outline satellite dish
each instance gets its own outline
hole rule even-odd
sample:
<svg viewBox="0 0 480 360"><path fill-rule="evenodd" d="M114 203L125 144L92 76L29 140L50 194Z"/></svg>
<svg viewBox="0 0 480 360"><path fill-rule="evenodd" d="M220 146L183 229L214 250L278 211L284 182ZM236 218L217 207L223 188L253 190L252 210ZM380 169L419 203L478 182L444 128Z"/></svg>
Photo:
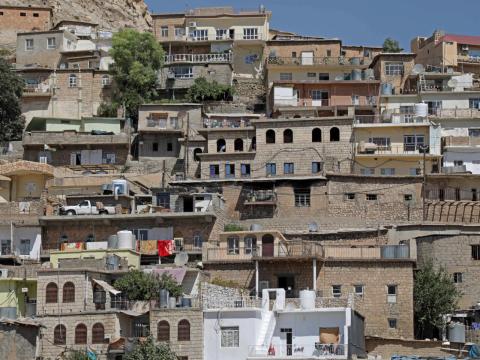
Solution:
<svg viewBox="0 0 480 360"><path fill-rule="evenodd" d="M447 82L447 86L450 88L456 88L458 85L458 80L453 78L452 78Z"/></svg>
<svg viewBox="0 0 480 360"><path fill-rule="evenodd" d="M179 252L175 257L174 262L176 266L184 266L187 264L188 260L188 254L185 252Z"/></svg>
<svg viewBox="0 0 480 360"><path fill-rule="evenodd" d="M425 67L421 64L416 64L413 68L412 70L412 74L419 74L425 72Z"/></svg>

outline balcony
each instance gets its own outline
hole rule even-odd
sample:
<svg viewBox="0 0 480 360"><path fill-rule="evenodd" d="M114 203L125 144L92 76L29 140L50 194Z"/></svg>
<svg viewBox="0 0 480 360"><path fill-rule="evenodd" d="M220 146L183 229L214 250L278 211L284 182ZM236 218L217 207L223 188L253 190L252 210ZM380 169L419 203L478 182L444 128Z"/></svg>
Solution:
<svg viewBox="0 0 480 360"><path fill-rule="evenodd" d="M147 117L146 120L146 125L147 129L172 130L181 130L182 128L178 121L172 121L172 119L169 123L167 119L160 119L151 117Z"/></svg>
<svg viewBox="0 0 480 360"><path fill-rule="evenodd" d="M353 67L357 67L368 66L368 62L360 57L302 57L283 57L271 56L267 58L267 65L283 65L306 66L332 66Z"/></svg>
<svg viewBox="0 0 480 360"><path fill-rule="evenodd" d="M379 145L372 143L363 142L355 143L356 149L356 156L367 156L390 155L400 155L404 156L413 155L422 155L425 151L425 153L429 154L429 149L422 150L421 145L409 144Z"/></svg>
<svg viewBox="0 0 480 360"><path fill-rule="evenodd" d="M46 84L25 84L22 96L25 97L50 97L52 94L52 90L50 86Z"/></svg>
<svg viewBox="0 0 480 360"><path fill-rule="evenodd" d="M245 32L241 30L230 32L230 29L226 29L227 31L222 33L218 32L219 31L206 33L199 29L197 32L192 32L187 36L181 38L186 40L188 42L203 42L226 41L266 41L268 37L268 34L264 34L261 29L255 28L251 28L257 30L255 31ZM222 28L217 30L223 30Z"/></svg>
<svg viewBox="0 0 480 360"><path fill-rule="evenodd" d="M246 191L244 205L249 205L253 206L260 205L266 205L275 206L277 203L277 197L274 190L249 190L251 191Z"/></svg>
<svg viewBox="0 0 480 360"><path fill-rule="evenodd" d="M209 54L180 54L166 55L164 62L165 64L198 63L208 64L211 63L232 63L232 53L211 53Z"/></svg>
<svg viewBox="0 0 480 360"><path fill-rule="evenodd" d="M444 137L442 140L443 144L441 144L445 147L476 147L480 146L480 137L476 136L447 136L449 137Z"/></svg>
<svg viewBox="0 0 480 360"><path fill-rule="evenodd" d="M25 132L23 139L23 145L35 145L44 146L45 144L50 145L78 145L82 144L87 145L102 144L123 145L127 145L129 141L127 134L122 133L120 134L104 134L96 135L89 132L77 132L73 130L71 131L53 131Z"/></svg>
<svg viewBox="0 0 480 360"><path fill-rule="evenodd" d="M425 117L416 116L413 114L391 114L387 116L383 115L356 115L354 124L356 127L360 127L381 126L385 125L390 126L405 125L409 126L422 125L430 125L429 120Z"/></svg>
<svg viewBox="0 0 480 360"><path fill-rule="evenodd" d="M345 344L325 344L313 341L305 341L303 342L294 342L290 345L286 344L272 344L271 346L267 347L260 345L249 346L249 352L248 359L264 359L277 358L284 359L290 357L294 359L345 359L347 349Z"/></svg>
<svg viewBox="0 0 480 360"><path fill-rule="evenodd" d="M480 118L480 109L474 108L461 108L449 109L435 108L429 110L429 116L436 118Z"/></svg>
<svg viewBox="0 0 480 360"><path fill-rule="evenodd" d="M221 119L223 120L211 119L205 118L203 121L203 127L206 128L210 129L221 128L243 128L251 126L251 123L249 118L233 119Z"/></svg>

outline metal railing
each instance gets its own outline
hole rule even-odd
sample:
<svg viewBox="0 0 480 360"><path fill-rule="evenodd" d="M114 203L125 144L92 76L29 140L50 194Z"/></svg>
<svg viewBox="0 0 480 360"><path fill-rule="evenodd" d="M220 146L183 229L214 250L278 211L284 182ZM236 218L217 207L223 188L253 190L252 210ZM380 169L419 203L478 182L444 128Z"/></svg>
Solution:
<svg viewBox="0 0 480 360"><path fill-rule="evenodd" d="M379 145L375 147L377 148L372 148L364 149L365 143L356 143L356 155L376 155L380 154L387 155L412 155L423 154L425 151L428 155L429 152L428 147L424 152L420 145L408 144L400 145Z"/></svg>
<svg viewBox="0 0 480 360"><path fill-rule="evenodd" d="M50 86L45 84L25 84L23 89L23 93L26 94L50 94L52 90Z"/></svg>
<svg viewBox="0 0 480 360"><path fill-rule="evenodd" d="M203 122L203 127L206 128L242 128L250 126L250 119L246 119L240 118L242 119L224 119L220 120L214 119L204 119Z"/></svg>
<svg viewBox="0 0 480 360"><path fill-rule="evenodd" d="M346 348L344 344L325 344L312 341L310 342L294 342L291 344L278 344L274 343L268 346L262 345L257 345L249 346L249 357L282 358L289 356L295 357L310 358L342 358L346 358Z"/></svg>
<svg viewBox="0 0 480 360"><path fill-rule="evenodd" d="M369 64L363 58L359 57L297 57L285 57L269 56L267 59L267 64L272 65L297 65L301 66L322 65L328 65L351 66L359 66Z"/></svg>
<svg viewBox="0 0 480 360"><path fill-rule="evenodd" d="M442 139L443 145L444 146L480 146L480 137L478 136L447 136Z"/></svg>
<svg viewBox="0 0 480 360"><path fill-rule="evenodd" d="M165 56L165 64L182 63L230 63L232 60L232 53L210 53L208 54L174 54Z"/></svg>
<svg viewBox="0 0 480 360"><path fill-rule="evenodd" d="M480 109L474 108L462 108L448 109L438 108L434 108L429 110L429 115L433 117L448 118L454 117L455 118L480 118Z"/></svg>
<svg viewBox="0 0 480 360"><path fill-rule="evenodd" d="M165 119L158 119L146 118L146 126L149 128L170 129L172 129L176 130L181 129L181 127L178 121L176 122L169 122Z"/></svg>
<svg viewBox="0 0 480 360"><path fill-rule="evenodd" d="M222 34L215 32L202 33L194 34L196 33L191 33L185 36L186 41L190 42L213 41L243 40L261 40L266 41L267 37L258 27L256 32L246 33L242 31L236 31L233 33L227 32Z"/></svg>
<svg viewBox="0 0 480 360"><path fill-rule="evenodd" d="M355 115L355 124L428 124L429 120L425 117L417 116L413 114L389 114L388 116L384 115Z"/></svg>

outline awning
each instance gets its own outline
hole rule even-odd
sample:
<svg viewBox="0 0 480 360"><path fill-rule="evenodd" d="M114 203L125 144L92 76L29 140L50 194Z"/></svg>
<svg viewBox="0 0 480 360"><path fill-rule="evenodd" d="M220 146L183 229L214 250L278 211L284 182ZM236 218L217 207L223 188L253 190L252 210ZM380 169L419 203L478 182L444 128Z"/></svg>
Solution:
<svg viewBox="0 0 480 360"><path fill-rule="evenodd" d="M113 295L117 295L121 293L122 292L116 289L112 286L106 282L102 280L92 279L93 281L94 282L100 286L105 290L113 294Z"/></svg>

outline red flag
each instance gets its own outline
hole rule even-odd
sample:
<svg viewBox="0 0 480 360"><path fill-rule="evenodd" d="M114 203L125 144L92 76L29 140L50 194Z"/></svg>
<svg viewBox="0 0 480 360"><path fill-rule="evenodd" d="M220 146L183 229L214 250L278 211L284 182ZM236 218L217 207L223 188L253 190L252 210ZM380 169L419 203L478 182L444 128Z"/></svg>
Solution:
<svg viewBox="0 0 480 360"><path fill-rule="evenodd" d="M174 252L174 244L173 240L158 240L158 252L160 257L169 256L173 254Z"/></svg>

